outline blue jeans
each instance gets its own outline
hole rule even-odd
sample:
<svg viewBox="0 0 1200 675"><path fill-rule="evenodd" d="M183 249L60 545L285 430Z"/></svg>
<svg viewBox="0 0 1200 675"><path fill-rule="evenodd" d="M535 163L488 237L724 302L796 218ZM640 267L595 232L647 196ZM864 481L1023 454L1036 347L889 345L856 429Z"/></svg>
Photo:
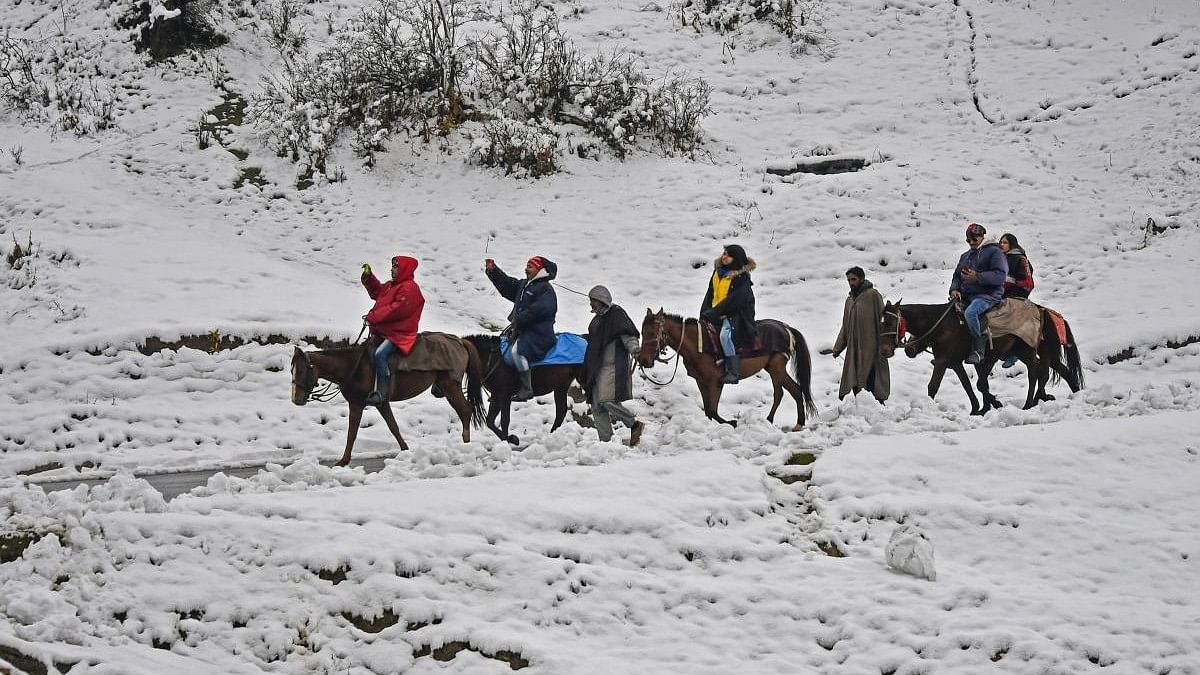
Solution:
<svg viewBox="0 0 1200 675"><path fill-rule="evenodd" d="M980 337L982 333L980 321L980 316L998 303L996 301L981 297L974 297L964 310L964 315L968 329L971 335L975 337Z"/></svg>
<svg viewBox="0 0 1200 675"><path fill-rule="evenodd" d="M510 355L514 365L519 372L526 372L530 370L530 366L527 358L520 354L519 349L519 339L512 341L510 349Z"/></svg>
<svg viewBox="0 0 1200 675"><path fill-rule="evenodd" d="M733 341L732 327L729 319L723 319L720 330L720 342L725 356L736 356L736 348Z"/></svg>
<svg viewBox="0 0 1200 675"><path fill-rule="evenodd" d="M391 377L388 362L390 356L399 350L395 345L385 338L376 350L373 359L377 376L382 373L385 378Z"/></svg>

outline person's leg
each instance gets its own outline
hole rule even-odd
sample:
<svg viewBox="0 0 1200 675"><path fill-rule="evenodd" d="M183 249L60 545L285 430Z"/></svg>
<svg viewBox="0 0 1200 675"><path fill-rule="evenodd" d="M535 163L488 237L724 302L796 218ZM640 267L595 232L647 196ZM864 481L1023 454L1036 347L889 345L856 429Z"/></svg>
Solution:
<svg viewBox="0 0 1200 675"><path fill-rule="evenodd" d="M601 402L592 406L593 417L598 436L600 441L605 442L610 440L613 434L613 429L611 423L609 412L605 403Z"/></svg>
<svg viewBox="0 0 1200 675"><path fill-rule="evenodd" d="M367 396L366 403L370 405L379 405L387 400L390 392L389 386L390 382L390 370L389 357L399 349L389 340L383 339L373 356L376 378L376 390Z"/></svg>
<svg viewBox="0 0 1200 675"><path fill-rule="evenodd" d="M994 304L983 298L974 298L964 311L964 316L972 341L971 351L965 362L972 364L979 363L983 358L986 347L986 338L982 333L982 328L980 320L980 316Z"/></svg>
<svg viewBox="0 0 1200 675"><path fill-rule="evenodd" d="M530 365L526 357L521 354L519 350L519 344L520 340L519 338L511 344L511 354L514 365L518 372L520 383L520 387L511 400L520 402L529 400L534 396L531 380L531 374Z"/></svg>
<svg viewBox="0 0 1200 675"><path fill-rule="evenodd" d="M601 404L601 407L605 408L608 416L616 419L622 423L631 430L630 442L630 446L636 446L640 440L644 425L636 419L635 415L624 406L621 402L613 401L608 401Z"/></svg>
<svg viewBox="0 0 1200 675"><path fill-rule="evenodd" d="M728 384L734 384L738 382L739 378L739 360L733 340L732 327L730 320L723 320L720 332L720 339L725 358L724 364L725 372L722 382Z"/></svg>

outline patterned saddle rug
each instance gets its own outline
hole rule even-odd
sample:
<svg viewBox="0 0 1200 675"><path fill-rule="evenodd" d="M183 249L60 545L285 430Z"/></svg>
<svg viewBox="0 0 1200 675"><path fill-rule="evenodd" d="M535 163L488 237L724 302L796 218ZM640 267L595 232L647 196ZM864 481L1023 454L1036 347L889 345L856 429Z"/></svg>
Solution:
<svg viewBox="0 0 1200 675"><path fill-rule="evenodd" d="M749 358L783 352L791 355L795 350L794 338L787 325L780 321L772 319L763 319L755 322L756 334L752 347L737 347L738 357ZM702 346L702 353L714 354L719 362L723 359L724 355L721 349L719 332L716 327L705 321L698 321L696 330L701 333L699 342Z"/></svg>

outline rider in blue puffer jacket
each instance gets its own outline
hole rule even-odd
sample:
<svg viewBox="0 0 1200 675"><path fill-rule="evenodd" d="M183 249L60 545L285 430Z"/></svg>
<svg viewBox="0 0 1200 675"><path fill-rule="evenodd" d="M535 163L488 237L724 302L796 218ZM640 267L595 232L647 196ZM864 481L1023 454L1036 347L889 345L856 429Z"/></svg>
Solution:
<svg viewBox="0 0 1200 675"><path fill-rule="evenodd" d="M554 325L557 309L556 293L550 283L557 275L557 265L543 256L534 256L528 260L525 269L525 279L517 279L506 274L489 258L485 260L485 270L489 279L504 298L513 302L513 308L508 317L511 325L511 356L521 378L520 390L513 396L513 401L526 401L533 397L530 363L541 360L556 344Z"/></svg>
<svg viewBox="0 0 1200 675"><path fill-rule="evenodd" d="M966 359L967 363L975 364L982 360L986 349L986 338L982 333L980 318L982 314L1000 302L1003 296L1003 289L1008 270L1007 259L996 241L985 241L986 229L981 225L972 222L966 229L966 240L970 247L960 258L954 272L950 289L950 295L952 299L963 303L965 320L972 339L972 350Z"/></svg>

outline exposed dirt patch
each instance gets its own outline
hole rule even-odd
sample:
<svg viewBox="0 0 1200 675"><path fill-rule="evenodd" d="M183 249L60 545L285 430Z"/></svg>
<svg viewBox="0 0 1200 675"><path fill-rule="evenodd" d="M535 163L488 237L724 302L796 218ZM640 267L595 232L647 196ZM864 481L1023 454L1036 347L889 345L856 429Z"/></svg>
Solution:
<svg viewBox="0 0 1200 675"><path fill-rule="evenodd" d="M529 666L529 661L519 653L506 650L500 650L492 654L477 649L467 642L461 641L452 641L432 650L429 646L422 646L414 651L414 657L432 656L435 660L444 662L452 660L458 653L464 650L474 651L486 657L507 663L512 670L518 670Z"/></svg>
<svg viewBox="0 0 1200 675"><path fill-rule="evenodd" d="M48 533L42 532L24 531L20 532L0 533L0 564L7 563L18 559L28 547L42 538Z"/></svg>

